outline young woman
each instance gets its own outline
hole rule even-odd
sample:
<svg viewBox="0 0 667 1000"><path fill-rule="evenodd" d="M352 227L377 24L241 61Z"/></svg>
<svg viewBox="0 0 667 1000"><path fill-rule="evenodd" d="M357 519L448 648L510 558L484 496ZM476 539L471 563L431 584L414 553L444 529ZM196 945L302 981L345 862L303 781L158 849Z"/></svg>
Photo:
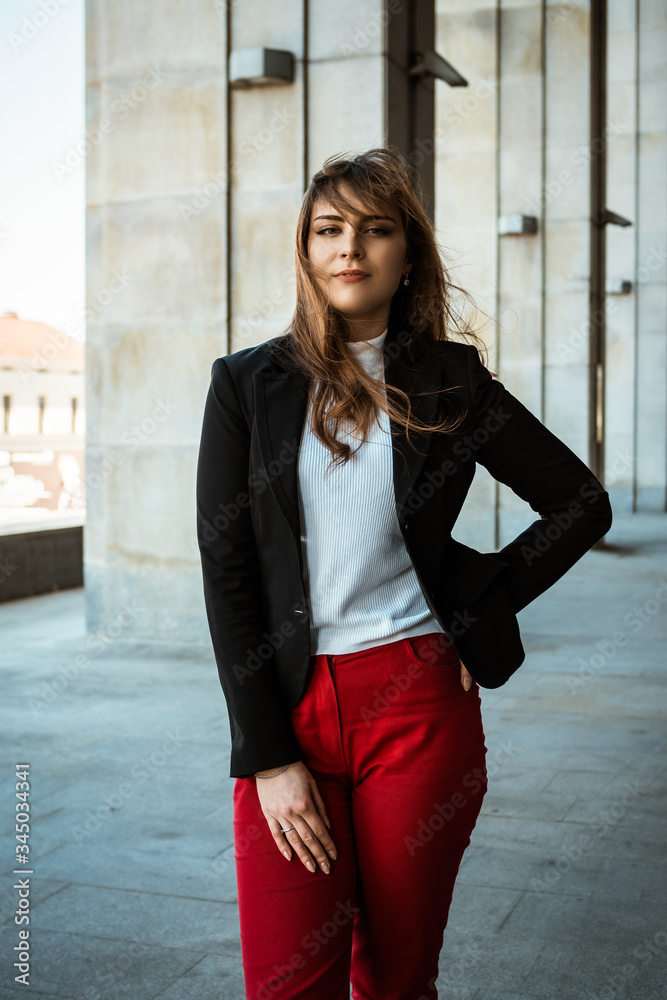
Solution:
<svg viewBox="0 0 667 1000"><path fill-rule="evenodd" d="M205 408L197 474L197 523L207 615L231 728L235 852L243 964L248 999L348 1000L351 980L354 1000L433 1000L438 962L456 875L488 787L479 687L500 687L525 659L516 613L561 577L611 526L609 496L588 467L493 377L474 346L450 335L476 336L453 312L452 288L410 170L392 149L375 149L358 156L329 158L305 192L296 229L297 302L290 328L277 338L214 360ZM498 553L484 553L452 539L451 532L479 462L530 504L540 517Z"/></svg>

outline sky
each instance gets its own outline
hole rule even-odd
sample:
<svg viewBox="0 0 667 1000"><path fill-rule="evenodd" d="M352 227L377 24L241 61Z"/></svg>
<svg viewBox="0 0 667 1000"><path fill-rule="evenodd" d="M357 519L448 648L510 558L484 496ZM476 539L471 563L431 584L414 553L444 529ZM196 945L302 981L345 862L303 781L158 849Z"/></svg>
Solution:
<svg viewBox="0 0 667 1000"><path fill-rule="evenodd" d="M85 79L84 0L2 0L0 7L0 138L3 152L0 158L0 314L13 310L21 319L42 321L58 329L75 324L70 333L78 339L86 337L80 310L85 298L85 158L59 180L53 166L63 162L69 148L85 136Z"/></svg>

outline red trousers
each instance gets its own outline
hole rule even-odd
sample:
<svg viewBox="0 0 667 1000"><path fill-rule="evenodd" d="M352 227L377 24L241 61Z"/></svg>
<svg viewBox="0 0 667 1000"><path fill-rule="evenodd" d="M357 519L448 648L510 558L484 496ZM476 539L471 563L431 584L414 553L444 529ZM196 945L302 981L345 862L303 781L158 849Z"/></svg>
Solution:
<svg viewBox="0 0 667 1000"><path fill-rule="evenodd" d="M456 876L487 789L486 752L477 683L467 693L460 682L460 660L441 632L391 642L355 653L312 656L307 691L290 714L305 762L318 785L331 823L330 834L338 852L329 874L308 871L293 850L289 862L277 847L258 801L256 777L237 778L234 787L234 839L243 965L247 1000L349 1000L351 983L353 1000L435 1000L438 963Z"/></svg>

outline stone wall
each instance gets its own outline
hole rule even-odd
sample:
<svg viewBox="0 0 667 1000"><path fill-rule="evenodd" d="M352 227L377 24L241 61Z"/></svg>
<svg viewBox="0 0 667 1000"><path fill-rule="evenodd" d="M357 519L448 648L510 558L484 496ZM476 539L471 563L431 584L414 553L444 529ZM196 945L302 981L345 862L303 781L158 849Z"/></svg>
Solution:
<svg viewBox="0 0 667 1000"><path fill-rule="evenodd" d="M212 3L182 4L159 0L137 3L87 0L87 130L100 129L103 139L87 159L87 295L91 300L115 270L125 276L123 287L87 326L87 514L84 539L84 571L88 627L136 638L189 642L201 633L201 572L196 551L194 479L203 404L213 359L227 351L227 207L224 178L227 168L226 23ZM206 188L217 177L217 188Z"/></svg>
<svg viewBox="0 0 667 1000"><path fill-rule="evenodd" d="M591 229L590 157L601 155L600 145L590 146L590 4L586 2L543 4L537 0L488 3L438 0L437 48L470 82L466 89L436 89L436 224L456 281L468 288L491 318L479 317L479 326L489 350L489 362L507 387L586 462L593 465L588 443L596 417L591 391L590 327ZM641 1L637 23L634 3L612 0L608 5L607 102L607 208L632 220L632 227L607 226L607 278L634 282L631 293L607 295L603 478L615 509L666 510L666 333L665 237L667 226L665 61L667 12L664 6ZM461 539L482 549L496 549L516 535L531 511L503 484L497 485L481 467L457 527ZM500 219L511 212L538 216L536 234L500 235ZM488 517L495 504L496 519Z"/></svg>

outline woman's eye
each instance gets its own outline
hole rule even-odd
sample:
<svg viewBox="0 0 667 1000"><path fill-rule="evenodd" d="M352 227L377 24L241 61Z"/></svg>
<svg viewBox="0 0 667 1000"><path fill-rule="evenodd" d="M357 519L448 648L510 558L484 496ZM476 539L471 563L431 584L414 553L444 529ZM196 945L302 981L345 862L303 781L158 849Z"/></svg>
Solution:
<svg viewBox="0 0 667 1000"><path fill-rule="evenodd" d="M390 231L385 228L381 227L372 227L365 231L371 234L386 234ZM338 233L339 230L335 227L325 227L318 231L318 235L328 235L331 233Z"/></svg>

